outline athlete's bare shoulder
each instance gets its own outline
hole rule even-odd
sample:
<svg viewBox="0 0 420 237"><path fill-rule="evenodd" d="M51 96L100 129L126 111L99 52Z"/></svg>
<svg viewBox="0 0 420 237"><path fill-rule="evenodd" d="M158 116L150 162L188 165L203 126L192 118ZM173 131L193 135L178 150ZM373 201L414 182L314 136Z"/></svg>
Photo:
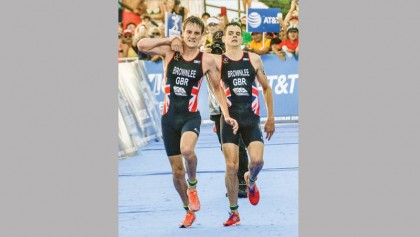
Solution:
<svg viewBox="0 0 420 237"><path fill-rule="evenodd" d="M257 54L252 52L248 52L249 54L250 59L255 62L255 61L260 60L261 60L261 59L260 55Z"/></svg>
<svg viewBox="0 0 420 237"><path fill-rule="evenodd" d="M250 59L252 64L255 68L256 70L261 69L262 69L262 61L260 55L257 54L252 52L248 52L249 54Z"/></svg>
<svg viewBox="0 0 420 237"><path fill-rule="evenodd" d="M176 52L169 49L165 56L164 57L165 67L167 66L173 57Z"/></svg>

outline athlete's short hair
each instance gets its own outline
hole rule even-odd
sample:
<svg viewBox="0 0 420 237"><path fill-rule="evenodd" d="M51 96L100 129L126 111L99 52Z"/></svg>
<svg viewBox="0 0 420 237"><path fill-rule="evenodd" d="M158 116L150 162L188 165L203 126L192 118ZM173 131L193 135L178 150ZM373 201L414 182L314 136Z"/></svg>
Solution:
<svg viewBox="0 0 420 237"><path fill-rule="evenodd" d="M183 23L183 32L185 29L187 24L196 24L200 26L201 28L201 34L205 33L204 32L204 26L205 28L203 21L202 22L201 18L195 16L191 16L187 18L186 18Z"/></svg>
<svg viewBox="0 0 420 237"><path fill-rule="evenodd" d="M234 21L235 22L231 22L227 24L226 25L224 28L224 35L226 35L226 31L229 26L236 26L240 28L241 32L241 36L242 36L242 32L241 23Z"/></svg>

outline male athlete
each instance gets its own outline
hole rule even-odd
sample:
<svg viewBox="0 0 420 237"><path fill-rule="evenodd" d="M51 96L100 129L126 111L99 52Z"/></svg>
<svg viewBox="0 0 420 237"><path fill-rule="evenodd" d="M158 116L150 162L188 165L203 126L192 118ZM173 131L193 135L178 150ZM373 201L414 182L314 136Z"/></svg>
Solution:
<svg viewBox="0 0 420 237"><path fill-rule="evenodd" d="M238 211L238 179L237 175L238 167L238 152L239 136L241 136L248 149L250 160L249 167L249 171L245 173L244 178L247 184L248 198L252 205L257 205L259 201L260 195L256 182L258 175L262 168L264 163L263 158L264 145L263 138L260 128L260 120L259 113L260 107L258 97L257 82L262 86L267 112L267 120L264 126L264 130L266 133L266 139L270 140L275 130L274 121L272 92L266 77L260 56L254 53L245 52L241 49L242 37L241 25L235 21L226 25L223 38L226 46L226 52L217 60L221 68L221 75L227 98L229 114L238 122L239 128L237 133L233 133L232 127L222 119L221 124L221 130L222 148L225 156L226 164L225 184L227 189L230 206L230 216L228 220L224 222L224 226L233 226L240 223L240 219Z"/></svg>
<svg viewBox="0 0 420 237"><path fill-rule="evenodd" d="M198 95L204 74L206 74L215 91L215 95L220 105L222 112L225 116L224 121L227 125L231 127L231 132L236 133L238 125L235 119L230 118L227 106L226 98L220 84L220 74L217 68L214 58L210 55L199 51L198 46L204 30L204 25L201 19L192 15L183 22L182 38L178 36L172 36L168 38L155 39L142 39L137 45L140 51L152 55L160 55L164 56L165 69L164 90L165 96L162 119L161 119L163 139L166 152L171 165L174 185L183 203L186 215L179 228L186 228L191 226L196 219L195 212L201 209L196 189L197 183L196 175L197 159L194 149L200 130L201 118L198 108ZM188 175L188 179L185 181L185 171ZM185 168L184 168L182 156L185 160Z"/></svg>

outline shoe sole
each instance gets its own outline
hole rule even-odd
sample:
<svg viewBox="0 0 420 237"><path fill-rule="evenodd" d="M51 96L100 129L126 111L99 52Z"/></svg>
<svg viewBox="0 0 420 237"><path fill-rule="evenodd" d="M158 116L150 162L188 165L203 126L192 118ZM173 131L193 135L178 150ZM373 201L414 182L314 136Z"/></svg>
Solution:
<svg viewBox="0 0 420 237"><path fill-rule="evenodd" d="M230 225L225 225L224 223L224 227L227 227L240 225L240 222L237 222L237 223Z"/></svg>
<svg viewBox="0 0 420 237"><path fill-rule="evenodd" d="M182 225L178 228L189 228L193 225L188 226Z"/></svg>

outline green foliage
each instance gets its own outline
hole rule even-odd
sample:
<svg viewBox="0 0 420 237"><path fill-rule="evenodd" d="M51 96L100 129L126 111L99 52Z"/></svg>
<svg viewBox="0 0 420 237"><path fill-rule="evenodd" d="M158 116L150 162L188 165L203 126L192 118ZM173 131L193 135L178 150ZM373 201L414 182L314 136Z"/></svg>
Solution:
<svg viewBox="0 0 420 237"><path fill-rule="evenodd" d="M283 15L283 20L284 18L288 12L290 8L291 2L291 0L261 0L259 1L263 3L266 5L271 8L280 8Z"/></svg>

